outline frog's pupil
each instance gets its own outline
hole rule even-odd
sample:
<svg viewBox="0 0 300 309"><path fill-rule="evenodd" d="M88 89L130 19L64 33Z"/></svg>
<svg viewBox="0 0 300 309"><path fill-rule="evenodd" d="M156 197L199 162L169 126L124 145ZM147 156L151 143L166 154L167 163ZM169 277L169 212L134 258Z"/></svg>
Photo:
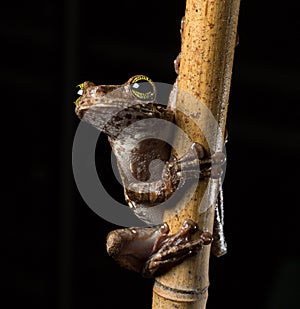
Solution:
<svg viewBox="0 0 300 309"><path fill-rule="evenodd" d="M138 88L139 92L144 93L148 93L149 91L149 93L153 92L153 90L152 85L148 82L142 82L138 83Z"/></svg>

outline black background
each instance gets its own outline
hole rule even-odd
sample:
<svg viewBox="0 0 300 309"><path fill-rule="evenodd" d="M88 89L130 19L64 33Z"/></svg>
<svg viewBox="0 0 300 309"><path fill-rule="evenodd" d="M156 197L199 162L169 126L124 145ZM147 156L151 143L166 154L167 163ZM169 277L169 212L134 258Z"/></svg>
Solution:
<svg viewBox="0 0 300 309"><path fill-rule="evenodd" d="M71 158L73 138L79 121L74 114L73 95L75 85L85 80L106 84L120 84L135 74L146 74L155 81L173 83L176 76L173 69L173 61L180 49L179 28L185 5L185 1L107 1L81 0L11 2L1 4L1 80L3 153L2 176L7 187L3 187L3 199L5 240L2 245L5 259L3 267L10 274L3 279L11 305L48 309L120 307L151 308L152 282L117 266L107 255L105 249L105 235L116 227L97 216L85 203L76 188L72 173ZM236 50L228 118L229 142L227 146L228 162L224 187L226 214L225 230L229 248L228 254L220 259L211 257L208 309L224 307L281 309L300 308L298 293L300 270L298 229L299 223L299 156L300 152L299 127L299 32L298 3L242 0L239 21L240 44ZM103 139L104 156L111 157Z"/></svg>

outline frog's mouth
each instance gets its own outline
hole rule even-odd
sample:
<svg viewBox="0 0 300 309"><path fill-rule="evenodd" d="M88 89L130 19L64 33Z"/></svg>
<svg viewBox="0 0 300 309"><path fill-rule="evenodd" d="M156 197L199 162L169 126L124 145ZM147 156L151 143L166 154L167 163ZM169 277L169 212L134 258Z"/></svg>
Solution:
<svg viewBox="0 0 300 309"><path fill-rule="evenodd" d="M80 119L82 119L85 113L89 108L88 106L81 106L78 104L77 103L75 110L75 112Z"/></svg>

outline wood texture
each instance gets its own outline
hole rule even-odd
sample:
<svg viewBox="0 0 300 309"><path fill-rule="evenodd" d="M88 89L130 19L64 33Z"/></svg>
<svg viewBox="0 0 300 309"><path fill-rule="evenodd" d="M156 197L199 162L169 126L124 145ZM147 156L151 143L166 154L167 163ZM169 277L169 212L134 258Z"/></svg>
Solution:
<svg viewBox="0 0 300 309"><path fill-rule="evenodd" d="M222 150L223 146L234 53L236 42L239 7L240 0L187 0L182 41L181 62L179 70L178 83L179 90L176 102L176 124L190 136L191 140L203 144L208 152ZM191 308L204 309L208 298L210 246L205 246L197 255L187 259L181 264L173 268L166 274L156 279L153 290L153 309L179 308L184 309ZM167 220L172 232L177 231L185 219L190 218L196 221L201 229L205 228L212 232L214 217L214 207L198 208L202 199L206 198L206 204L213 205L218 193L218 181L201 181L193 194L193 188L181 201L185 206L177 215ZM209 110L215 118L220 128L217 132L212 126L212 121L205 116L205 107ZM175 149L181 151L180 156L184 153L190 145L185 144L180 140L175 140ZM212 138L213 142L209 144L207 137L203 132L208 131L214 132Z"/></svg>

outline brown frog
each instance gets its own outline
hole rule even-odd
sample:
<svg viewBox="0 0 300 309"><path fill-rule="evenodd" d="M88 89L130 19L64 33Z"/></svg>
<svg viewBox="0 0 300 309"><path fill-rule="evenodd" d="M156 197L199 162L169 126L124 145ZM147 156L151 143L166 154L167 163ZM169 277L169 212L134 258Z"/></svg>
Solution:
<svg viewBox="0 0 300 309"><path fill-rule="evenodd" d="M147 77L143 75L132 76L124 85L101 85L97 86L90 82L85 82L80 85L80 96L76 102L75 111L79 118L91 124L106 134L116 158L124 189L125 198L129 206L139 218L149 223L148 210L167 200L189 180L197 181L205 177L219 178L222 172L222 165L225 161L224 153L216 153L211 156L207 155L203 147L197 143L192 144L189 151L183 156L179 158L171 155L171 147L165 141L153 138L142 139L140 135L144 131L151 131L155 137L162 129L155 122L144 120L161 120L172 123L174 122L174 107L170 104L166 106L156 102L156 93L155 84ZM107 238L107 251L119 264L129 269L140 272L145 276L155 276L162 273L188 256L195 253L204 245L210 244L214 237L207 231L198 231L197 224L190 219L183 223L182 228L176 233L169 236L169 226L165 223L158 226L143 228L128 228L112 231ZM213 250L218 257L226 252L226 246L223 235L222 218L217 210L214 231L216 241ZM156 160L164 163L153 167L151 163ZM126 130L125 138L118 137ZM223 199L221 193L219 200L222 204Z"/></svg>

